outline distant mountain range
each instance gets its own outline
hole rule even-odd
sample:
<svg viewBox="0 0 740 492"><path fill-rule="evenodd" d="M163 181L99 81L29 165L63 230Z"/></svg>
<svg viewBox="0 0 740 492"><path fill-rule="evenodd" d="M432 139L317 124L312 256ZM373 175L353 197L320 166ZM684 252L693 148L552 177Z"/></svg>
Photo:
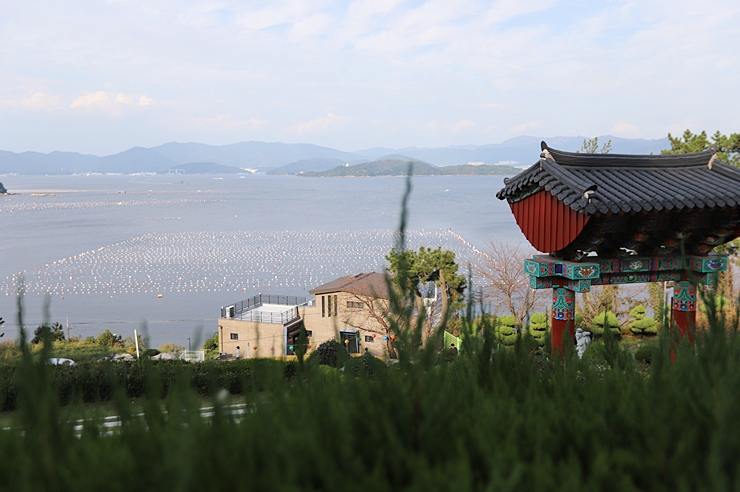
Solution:
<svg viewBox="0 0 740 492"><path fill-rule="evenodd" d="M135 147L120 153L101 157L71 152L53 152L46 154L35 152L16 153L0 150L0 174L29 174L124 173L165 173L175 168L185 173L207 173L266 172L274 174L291 174L327 171L347 164L351 166L381 159L392 159L397 155L403 160L417 160L436 166L477 164L525 166L535 162L539 158L541 137L515 137L500 144L457 146L430 148L409 147L400 149L378 147L350 152L309 144L297 144L254 142L245 142L221 146L215 146L196 143L169 143L150 148ZM659 153L671 146L667 138L653 140L625 139L609 136L601 136L599 142L612 140L612 153L637 154ZM545 139L551 147L576 152L581 146L585 137L554 137Z"/></svg>

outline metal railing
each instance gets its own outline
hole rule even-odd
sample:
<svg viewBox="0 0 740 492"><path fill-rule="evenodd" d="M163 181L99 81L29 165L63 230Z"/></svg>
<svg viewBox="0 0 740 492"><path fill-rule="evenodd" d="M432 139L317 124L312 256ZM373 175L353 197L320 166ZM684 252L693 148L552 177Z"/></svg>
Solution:
<svg viewBox="0 0 740 492"><path fill-rule="evenodd" d="M299 316L297 307L294 307L282 312L274 312L254 310L245 312L236 318L244 321L248 321L269 323L282 324L284 325L298 318Z"/></svg>
<svg viewBox="0 0 740 492"><path fill-rule="evenodd" d="M306 304L306 298L298 296L286 296L278 295L260 294L238 302L233 305L221 308L221 317L226 318L273 323L280 323L284 324L297 318L298 314L296 306ZM253 310L265 304L293 306L293 308L279 313L256 311Z"/></svg>

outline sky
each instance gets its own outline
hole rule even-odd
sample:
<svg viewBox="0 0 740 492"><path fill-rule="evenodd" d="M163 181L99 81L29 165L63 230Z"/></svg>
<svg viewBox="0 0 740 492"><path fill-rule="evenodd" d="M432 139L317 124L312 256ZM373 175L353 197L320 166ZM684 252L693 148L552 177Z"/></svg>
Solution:
<svg viewBox="0 0 740 492"><path fill-rule="evenodd" d="M439 146L498 143L516 136L612 135L629 138L660 138L686 130L730 133L740 131L740 51L740 4L737 0L565 1L549 0L449 1L356 0L347 2L274 0L261 2L126 0L0 1L0 149L17 152L61 150L106 155L137 146L149 147L172 141L219 145L252 140L313 143L350 151L373 147Z"/></svg>

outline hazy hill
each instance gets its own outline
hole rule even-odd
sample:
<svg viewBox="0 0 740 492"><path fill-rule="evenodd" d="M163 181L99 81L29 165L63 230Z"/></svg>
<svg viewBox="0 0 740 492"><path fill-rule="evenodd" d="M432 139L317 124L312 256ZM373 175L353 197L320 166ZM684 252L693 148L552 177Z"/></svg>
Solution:
<svg viewBox="0 0 740 492"><path fill-rule="evenodd" d="M283 174L281 175L289 174L294 175L303 172L318 172L328 170L338 166L345 165L346 161L334 158L316 158L312 159L302 159L280 167L267 173L270 174Z"/></svg>
<svg viewBox="0 0 740 492"><path fill-rule="evenodd" d="M221 146L214 146L196 143L177 143L173 142L150 149L178 163L193 162L213 162L224 165L245 168L279 167L298 161L319 158L334 158L346 162L359 159L356 155L325 147L309 144L290 144L278 142L244 142Z"/></svg>
<svg viewBox="0 0 740 492"><path fill-rule="evenodd" d="M95 156L69 152L59 152L57 151L46 154L35 152L14 153L5 151L0 151L0 174L8 174L12 173L23 174L50 174L54 175L63 174L69 174L86 170L99 158Z"/></svg>
<svg viewBox="0 0 740 492"><path fill-rule="evenodd" d="M401 157L394 158L383 158L372 162L349 166L345 165L321 172L309 172L298 174L302 177L363 177L396 176L406 175L411 164L414 176L467 175L511 175L516 174L522 170L508 166L480 165L469 165L437 167L425 162Z"/></svg>
<svg viewBox="0 0 740 492"><path fill-rule="evenodd" d="M116 154L100 158L94 163L93 168L95 172L110 173L118 173L129 174L145 172L155 172L160 170L178 167L178 163L150 149L139 147L134 147L126 151Z"/></svg>

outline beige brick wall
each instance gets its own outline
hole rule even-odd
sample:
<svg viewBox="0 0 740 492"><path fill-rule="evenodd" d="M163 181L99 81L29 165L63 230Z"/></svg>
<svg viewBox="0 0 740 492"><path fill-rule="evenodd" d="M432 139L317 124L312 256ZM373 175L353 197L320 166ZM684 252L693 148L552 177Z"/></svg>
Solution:
<svg viewBox="0 0 740 492"><path fill-rule="evenodd" d="M232 319L219 318L218 322L219 344L219 351L232 355L236 354L236 347L240 346L241 358L254 357L278 357L284 355L285 351L284 342L284 326L280 324L262 323ZM231 334L236 334L237 340L231 340Z"/></svg>

